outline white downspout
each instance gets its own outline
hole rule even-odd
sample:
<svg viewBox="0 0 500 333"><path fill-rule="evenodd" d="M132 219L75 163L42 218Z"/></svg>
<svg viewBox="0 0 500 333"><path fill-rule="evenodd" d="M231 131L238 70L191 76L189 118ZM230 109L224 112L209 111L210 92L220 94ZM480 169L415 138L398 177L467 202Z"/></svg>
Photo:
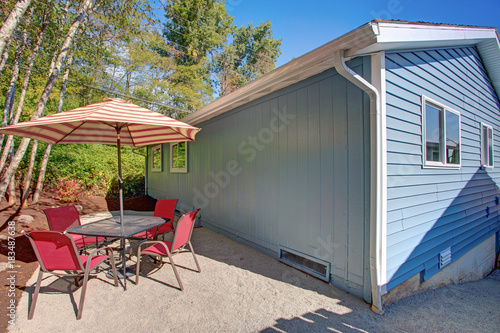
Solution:
<svg viewBox="0 0 500 333"><path fill-rule="evenodd" d="M383 151L385 135L385 120L382 115L380 101L380 94L378 90L361 76L345 65L344 54L344 50L339 50L334 52L334 66L337 72L368 94L370 98L371 158L371 169L370 234L370 265L372 297L372 304L371 308L375 313L382 314L384 310L381 302L383 278L382 268L386 265L382 264L383 250L383 229L385 218L384 206L386 201L384 176L385 164L384 166L385 152Z"/></svg>

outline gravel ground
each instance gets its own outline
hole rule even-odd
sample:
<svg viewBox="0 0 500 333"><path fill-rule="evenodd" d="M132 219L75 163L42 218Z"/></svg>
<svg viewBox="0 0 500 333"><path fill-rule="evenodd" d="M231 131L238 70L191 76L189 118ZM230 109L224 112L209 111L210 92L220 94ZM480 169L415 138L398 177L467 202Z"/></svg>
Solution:
<svg viewBox="0 0 500 333"><path fill-rule="evenodd" d="M79 301L80 289L75 287L71 278L48 278L44 280L33 320L27 320L28 305L37 273L31 278L18 306L15 325L9 325L9 332L123 332L127 331L168 332L323 332L327 331L354 332L500 332L500 274L498 270L483 280L453 285L425 292L405 299L387 307L384 315L378 315L372 312L368 304L330 285L281 263L252 249L228 239L205 228L195 228L192 241L202 269L201 274L191 269L195 267L191 254L185 252L174 257L176 264L180 265L179 272L185 291L180 291L170 265L164 265L160 270L148 257L144 262L140 282L137 286L130 280L125 291L121 286L115 288L103 272L89 281L82 320L76 320L76 305Z"/></svg>

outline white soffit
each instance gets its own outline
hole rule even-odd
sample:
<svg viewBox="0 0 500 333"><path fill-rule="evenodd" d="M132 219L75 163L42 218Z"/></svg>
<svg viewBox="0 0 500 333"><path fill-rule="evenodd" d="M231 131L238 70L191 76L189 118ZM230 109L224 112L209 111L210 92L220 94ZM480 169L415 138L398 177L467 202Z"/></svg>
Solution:
<svg viewBox="0 0 500 333"><path fill-rule="evenodd" d="M382 50L389 51L415 49L438 48L470 46L477 46L478 51L498 97L500 97L500 45L498 32L496 28L465 26L435 24L423 23L410 23L378 22L378 28L377 43L373 44L361 51L366 54ZM352 57L353 56L362 52L351 53Z"/></svg>
<svg viewBox="0 0 500 333"><path fill-rule="evenodd" d="M397 21L390 21L374 20L272 71L260 78L227 95L220 98L182 119L188 123L194 125L212 118L271 93L318 74L333 67L333 52L344 48L346 57L351 58L384 50L387 51L434 48L468 46L477 45L478 50L498 96L500 91L500 46L497 28L492 28L421 23L408 23Z"/></svg>

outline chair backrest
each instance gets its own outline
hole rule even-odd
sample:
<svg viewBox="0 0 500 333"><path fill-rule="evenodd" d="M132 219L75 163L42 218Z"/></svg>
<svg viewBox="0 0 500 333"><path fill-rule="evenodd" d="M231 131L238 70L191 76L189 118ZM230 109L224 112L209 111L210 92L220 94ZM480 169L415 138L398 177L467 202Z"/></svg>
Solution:
<svg viewBox="0 0 500 333"><path fill-rule="evenodd" d="M175 233L172 248L172 252L183 246L190 241L196 217L200 209L195 210L185 214L179 219Z"/></svg>
<svg viewBox="0 0 500 333"><path fill-rule="evenodd" d="M60 207L44 209L48 222L50 230L55 231L64 231L70 228L78 226L81 224L78 211L74 205Z"/></svg>
<svg viewBox="0 0 500 333"><path fill-rule="evenodd" d="M170 223L166 223L158 228L158 234L161 234L170 230L174 220L175 210L176 204L179 199L159 199L155 206L154 216L164 218L168 218ZM150 231L154 233L156 232L156 228L152 228Z"/></svg>
<svg viewBox="0 0 500 333"><path fill-rule="evenodd" d="M28 237L39 262L42 269L47 271L60 270L73 270L80 271L84 269L79 257L76 246L72 238L67 235L57 231L32 231L30 232L22 232Z"/></svg>
<svg viewBox="0 0 500 333"><path fill-rule="evenodd" d="M176 204L178 200L179 199L159 199L156 203L154 212L154 216L156 217L169 218L171 223L172 222L173 222L175 211Z"/></svg>

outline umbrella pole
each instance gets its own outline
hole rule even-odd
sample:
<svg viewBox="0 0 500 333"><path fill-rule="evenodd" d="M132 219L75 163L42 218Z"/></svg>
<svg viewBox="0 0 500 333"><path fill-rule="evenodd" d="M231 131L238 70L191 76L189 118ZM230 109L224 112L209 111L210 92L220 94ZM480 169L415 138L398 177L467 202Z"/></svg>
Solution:
<svg viewBox="0 0 500 333"><path fill-rule="evenodd" d="M117 130L117 138L118 158L118 172L119 192L120 213L120 223L123 224L123 183L122 179L121 158L121 147L120 132L121 131Z"/></svg>
<svg viewBox="0 0 500 333"><path fill-rule="evenodd" d="M124 220L123 213L123 184L122 180L121 159L121 149L120 130L121 129L117 128L117 138L118 160L118 171L119 193L120 215L120 222L122 234L123 234L123 224ZM125 238L121 237L122 257L122 271L124 286L125 291L126 289L126 282L127 278L126 271L126 263Z"/></svg>

